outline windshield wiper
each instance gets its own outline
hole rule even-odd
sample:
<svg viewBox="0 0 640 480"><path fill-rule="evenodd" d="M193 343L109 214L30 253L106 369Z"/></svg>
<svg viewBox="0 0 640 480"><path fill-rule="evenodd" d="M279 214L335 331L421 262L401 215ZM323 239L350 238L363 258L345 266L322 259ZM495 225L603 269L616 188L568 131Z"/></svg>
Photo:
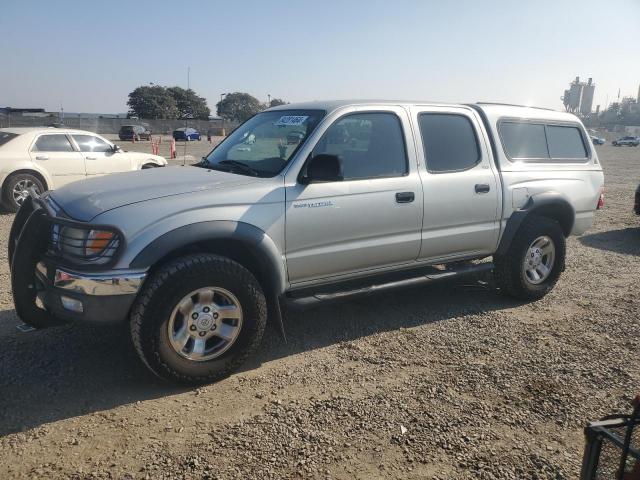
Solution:
<svg viewBox="0 0 640 480"><path fill-rule="evenodd" d="M223 160L219 161L217 165L229 165L233 168L237 168L240 170L253 176L260 176L259 172L248 165L238 161L234 160Z"/></svg>

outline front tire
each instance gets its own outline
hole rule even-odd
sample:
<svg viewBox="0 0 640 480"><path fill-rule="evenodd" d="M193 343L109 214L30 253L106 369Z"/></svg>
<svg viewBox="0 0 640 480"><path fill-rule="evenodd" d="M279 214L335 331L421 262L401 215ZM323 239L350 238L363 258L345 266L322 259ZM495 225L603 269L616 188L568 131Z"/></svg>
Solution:
<svg viewBox="0 0 640 480"><path fill-rule="evenodd" d="M501 291L510 296L522 300L537 300L543 297L552 290L564 269L566 250L566 243L564 234L558 222L546 217L530 216L522 224L516 234L506 254L494 257L494 276Z"/></svg>
<svg viewBox="0 0 640 480"><path fill-rule="evenodd" d="M27 197L29 188L34 188L37 194L41 194L46 190L41 180L34 175L27 173L18 173L9 177L5 184L2 197L2 203L5 209L11 212L17 212L17 211Z"/></svg>
<svg viewBox="0 0 640 480"><path fill-rule="evenodd" d="M131 332L133 343L141 359L157 376L172 382L193 385L213 382L226 377L238 368L256 349L260 343L265 329L267 314L266 300L261 288L254 276L243 266L228 258L210 254L193 254L173 260L159 269L148 279L131 312Z"/></svg>

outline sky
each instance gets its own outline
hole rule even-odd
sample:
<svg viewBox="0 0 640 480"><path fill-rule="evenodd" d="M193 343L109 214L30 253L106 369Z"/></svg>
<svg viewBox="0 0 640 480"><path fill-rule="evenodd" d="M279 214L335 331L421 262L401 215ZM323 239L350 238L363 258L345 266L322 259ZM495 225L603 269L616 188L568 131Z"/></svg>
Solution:
<svg viewBox="0 0 640 480"><path fill-rule="evenodd" d="M291 102L351 98L408 99L450 102L496 101L562 109L560 97L574 76L592 77L596 85L594 105L615 101L618 94L637 96L640 83L640 0L510 0L398 0L198 1L77 1L2 0L0 15L0 107L43 107L50 111L113 113L127 112L127 96L135 87L151 83L186 87L188 68L191 88L206 98L213 111L221 93L245 91L266 102L269 95Z"/></svg>

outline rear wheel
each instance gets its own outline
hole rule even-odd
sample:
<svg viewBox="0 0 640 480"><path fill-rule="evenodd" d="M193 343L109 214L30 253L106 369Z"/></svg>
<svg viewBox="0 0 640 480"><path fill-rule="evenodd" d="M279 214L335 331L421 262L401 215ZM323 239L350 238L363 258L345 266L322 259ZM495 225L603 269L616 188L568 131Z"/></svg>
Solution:
<svg viewBox="0 0 640 480"><path fill-rule="evenodd" d="M525 220L516 234L506 254L494 258L495 269L494 273L497 284L504 293L516 298L526 300L536 300L545 296L554 286L564 269L566 246L564 234L559 224L555 221L546 217L532 216Z"/></svg>
<svg viewBox="0 0 640 480"><path fill-rule="evenodd" d="M151 163L147 163L147 164L142 165L141 169L149 169L158 167L158 165L156 164Z"/></svg>
<svg viewBox="0 0 640 480"><path fill-rule="evenodd" d="M16 212L27 197L30 188L32 188L39 194L45 191L42 181L33 174L25 173L20 173L12 175L5 183L5 186L3 192L3 207L11 212Z"/></svg>
<svg viewBox="0 0 640 480"><path fill-rule="evenodd" d="M227 258L209 254L197 254L179 258L165 265L148 279L131 313L131 334L136 350L143 361L155 374L164 379L185 384L200 384L216 381L229 375L236 369L255 351L263 336L267 316L266 301L260 286L253 275L241 265Z"/></svg>

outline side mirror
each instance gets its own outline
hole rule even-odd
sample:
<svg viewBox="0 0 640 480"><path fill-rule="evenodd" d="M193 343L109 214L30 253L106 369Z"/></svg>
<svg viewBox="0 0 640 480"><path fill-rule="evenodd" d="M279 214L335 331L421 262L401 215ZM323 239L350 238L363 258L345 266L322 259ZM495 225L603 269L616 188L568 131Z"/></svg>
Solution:
<svg viewBox="0 0 640 480"><path fill-rule="evenodd" d="M325 154L320 154L311 158L306 168L306 175L301 179L301 183L307 184L312 183L343 181L342 163L340 159L337 155Z"/></svg>
<svg viewBox="0 0 640 480"><path fill-rule="evenodd" d="M112 147L112 153L117 153L121 151L121 149L118 145L114 144Z"/></svg>

